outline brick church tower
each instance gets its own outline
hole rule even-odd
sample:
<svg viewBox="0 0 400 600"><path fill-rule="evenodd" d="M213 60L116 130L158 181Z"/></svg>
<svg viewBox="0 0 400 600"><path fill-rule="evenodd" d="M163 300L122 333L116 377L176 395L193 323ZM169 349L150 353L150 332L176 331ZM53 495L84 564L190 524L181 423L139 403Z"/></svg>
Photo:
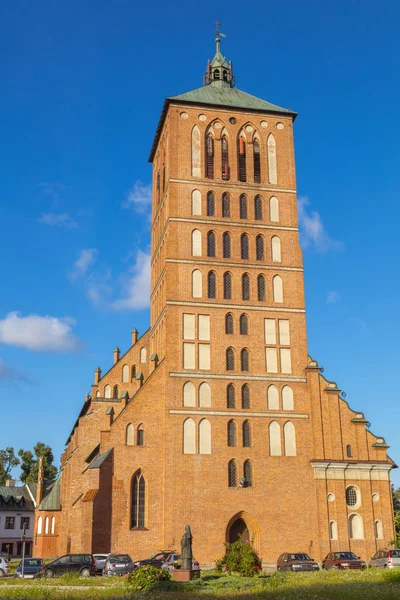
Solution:
<svg viewBox="0 0 400 600"><path fill-rule="evenodd" d="M153 168L150 328L140 339L134 329L131 348L123 355L115 348L112 368L103 375L97 367L94 382L68 440L59 481L58 502L50 505L43 499L36 516L36 548L46 553L127 551L136 559L164 548L177 549L186 523L192 526L195 555L202 564L210 564L223 554L223 543L242 535L252 540L264 563L273 563L283 551L307 551L320 560L331 550L351 550L366 558L394 537L389 471L396 465L387 455L387 443L370 432L365 414L351 410L336 384L325 379L317 362L307 352L302 253L299 244L293 133L294 113L236 89L232 67L221 54L218 31L215 57L208 63L203 87L165 100L150 156ZM44 520L54 518L52 549L45 532Z"/></svg>

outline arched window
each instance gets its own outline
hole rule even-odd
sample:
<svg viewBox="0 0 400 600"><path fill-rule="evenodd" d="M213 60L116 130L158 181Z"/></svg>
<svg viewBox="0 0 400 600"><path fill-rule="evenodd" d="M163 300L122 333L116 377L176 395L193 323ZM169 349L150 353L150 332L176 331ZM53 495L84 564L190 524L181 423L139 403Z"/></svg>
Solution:
<svg viewBox="0 0 400 600"><path fill-rule="evenodd" d="M126 445L133 446L134 444L134 428L132 424L131 423L127 425L126 430Z"/></svg>
<svg viewBox="0 0 400 600"><path fill-rule="evenodd" d="M295 428L292 422L286 422L283 429L284 436L284 440L285 456L296 456L296 447Z"/></svg>
<svg viewBox="0 0 400 600"><path fill-rule="evenodd" d="M50 517L46 516L45 521L45 534L48 534L49 532L49 518Z"/></svg>
<svg viewBox="0 0 400 600"><path fill-rule="evenodd" d="M196 124L192 130L191 156L191 169L193 177L201 177L201 167L200 144L200 132L199 128Z"/></svg>
<svg viewBox="0 0 400 600"><path fill-rule="evenodd" d="M253 146L254 168L254 182L256 183L260 183L261 179L261 174L260 153L260 146L258 140L255 139L253 142Z"/></svg>
<svg viewBox="0 0 400 600"><path fill-rule="evenodd" d="M242 397L242 408L245 409L250 409L250 389L248 385L244 384L241 391Z"/></svg>
<svg viewBox="0 0 400 600"><path fill-rule="evenodd" d="M216 247L215 234L213 231L209 231L207 235L207 256L210 257L215 257L216 253Z"/></svg>
<svg viewBox="0 0 400 600"><path fill-rule="evenodd" d="M43 523L42 516L39 516L37 523L37 534L42 534L42 529Z"/></svg>
<svg viewBox="0 0 400 600"><path fill-rule="evenodd" d="M134 475L132 479L131 490L131 528L141 527L145 527L145 492L146 486L144 476L139 469Z"/></svg>
<svg viewBox="0 0 400 600"><path fill-rule="evenodd" d="M255 220L262 220L262 198L258 195L257 195L254 200L254 215Z"/></svg>
<svg viewBox="0 0 400 600"><path fill-rule="evenodd" d="M272 421L269 426L269 436L270 456L282 456L281 441L281 436L280 425L276 421Z"/></svg>
<svg viewBox="0 0 400 600"><path fill-rule="evenodd" d="M144 425L140 424L137 429L137 446L143 446L144 444L144 431L143 426Z"/></svg>
<svg viewBox="0 0 400 600"><path fill-rule="evenodd" d="M233 334L233 317L231 313L228 313L225 318L225 333L228 334Z"/></svg>
<svg viewBox="0 0 400 600"><path fill-rule="evenodd" d="M382 523L380 520L376 520L374 524L374 528L375 536L376 539L383 539L383 530Z"/></svg>
<svg viewBox="0 0 400 600"><path fill-rule="evenodd" d="M269 201L270 207L270 218L271 222L279 222L279 202L277 198L273 196L272 196Z"/></svg>
<svg viewBox="0 0 400 600"><path fill-rule="evenodd" d="M133 382L136 378L136 367L137 366L133 365L131 371L131 378Z"/></svg>
<svg viewBox="0 0 400 600"><path fill-rule="evenodd" d="M53 516L51 520L51 534L53 534L54 536L55 530L55 517Z"/></svg>
<svg viewBox="0 0 400 600"><path fill-rule="evenodd" d="M104 389L104 397L107 398L111 398L111 386L108 384L107 384Z"/></svg>
<svg viewBox="0 0 400 600"><path fill-rule="evenodd" d="M234 362L234 352L232 348L228 348L226 352L226 370L234 370L235 367Z"/></svg>
<svg viewBox="0 0 400 600"><path fill-rule="evenodd" d="M273 301L282 303L283 301L283 284L282 279L279 275L275 275L272 280L273 284Z"/></svg>
<svg viewBox="0 0 400 600"><path fill-rule="evenodd" d="M211 299L215 299L216 297L216 276L215 272L211 271L208 274L208 298Z"/></svg>
<svg viewBox="0 0 400 600"><path fill-rule="evenodd" d="M183 389L183 406L188 407L193 407L196 405L195 392L195 387L193 383L189 381L184 384Z"/></svg>
<svg viewBox="0 0 400 600"><path fill-rule="evenodd" d="M237 468L235 460L231 460L228 464L228 483L229 487L236 487L237 485Z"/></svg>
<svg viewBox="0 0 400 600"><path fill-rule="evenodd" d="M192 231L192 256L201 256L202 254L202 238L201 231L196 229Z"/></svg>
<svg viewBox="0 0 400 600"><path fill-rule="evenodd" d="M249 354L247 349L245 348L241 350L241 371L242 371L246 372L249 371Z"/></svg>
<svg viewBox="0 0 400 600"><path fill-rule="evenodd" d="M140 353L140 362L142 363L146 363L147 359L147 352L146 348L141 348Z"/></svg>
<svg viewBox="0 0 400 600"><path fill-rule="evenodd" d="M287 385L283 387L282 392L282 406L283 410L293 410L294 408L293 391L291 387Z"/></svg>
<svg viewBox="0 0 400 600"><path fill-rule="evenodd" d="M219 80L220 78L220 73L219 69L215 69L214 74L214 78L215 80Z"/></svg>
<svg viewBox="0 0 400 600"><path fill-rule="evenodd" d="M202 296L202 275L200 270L197 269L192 272L192 297L195 298L201 298Z"/></svg>
<svg viewBox="0 0 400 600"><path fill-rule="evenodd" d="M211 454L211 427L210 422L206 419L202 419L199 424L199 454Z"/></svg>
<svg viewBox="0 0 400 600"><path fill-rule="evenodd" d="M129 382L129 367L128 365L124 365L122 369L122 382Z"/></svg>
<svg viewBox="0 0 400 600"><path fill-rule="evenodd" d="M202 214L201 205L201 192L198 190L193 190L192 193L192 215L200 215Z"/></svg>
<svg viewBox="0 0 400 600"><path fill-rule="evenodd" d="M224 295L224 299L231 299L231 275L229 272L225 272L223 277Z"/></svg>
<svg viewBox="0 0 400 600"><path fill-rule="evenodd" d="M249 275L245 273L242 277L242 299L245 300L250 300L250 280Z"/></svg>
<svg viewBox="0 0 400 600"><path fill-rule="evenodd" d="M247 335L248 333L248 319L247 315L243 314L240 317L240 334L243 335Z"/></svg>
<svg viewBox="0 0 400 600"><path fill-rule="evenodd" d="M359 493L358 489L354 486L348 486L346 489L346 503L349 508L357 506L360 504L359 499Z"/></svg>
<svg viewBox="0 0 400 600"><path fill-rule="evenodd" d="M267 146L268 166L269 184L277 184L277 171L276 148L276 143L273 134L270 134L267 140Z"/></svg>
<svg viewBox="0 0 400 600"><path fill-rule="evenodd" d="M262 301L261 302L265 301L265 279L263 275L259 275L257 278L257 291L258 301Z"/></svg>
<svg viewBox="0 0 400 600"><path fill-rule="evenodd" d="M349 537L352 539L357 539L359 540L364 539L364 535L363 522L361 516L358 514L352 514L349 518Z"/></svg>
<svg viewBox="0 0 400 600"><path fill-rule="evenodd" d="M347 445L346 447L346 451L347 457L351 458L352 456L352 450L351 445Z"/></svg>
<svg viewBox="0 0 400 600"><path fill-rule="evenodd" d="M215 214L215 204L214 193L210 191L207 195L207 216L214 216Z"/></svg>
<svg viewBox="0 0 400 600"><path fill-rule="evenodd" d="M101 397L101 393L100 390L97 390L96 395L96 397Z"/></svg>
<svg viewBox="0 0 400 600"><path fill-rule="evenodd" d="M336 521L330 521L329 526L329 539L332 540L338 540L337 525Z"/></svg>
<svg viewBox="0 0 400 600"><path fill-rule="evenodd" d="M267 394L267 404L268 410L279 410L279 395L278 390L275 385L271 385L268 387Z"/></svg>
<svg viewBox="0 0 400 600"><path fill-rule="evenodd" d="M258 235L256 238L256 258L259 262L260 261L264 260L264 240L262 236Z"/></svg>
<svg viewBox="0 0 400 600"><path fill-rule="evenodd" d="M238 140L238 177L239 181L244 182L246 181L246 142L245 137L241 135Z"/></svg>
<svg viewBox="0 0 400 600"><path fill-rule="evenodd" d="M227 218L231 217L230 216L230 198L229 194L225 192L225 193L222 194L222 217Z"/></svg>
<svg viewBox="0 0 400 600"><path fill-rule="evenodd" d="M237 446L237 430L236 423L232 420L228 422L228 446L233 447Z"/></svg>
<svg viewBox="0 0 400 600"><path fill-rule="evenodd" d="M226 137L224 136L221 141L221 154L222 176L222 180L229 180L229 162L228 145L228 141Z"/></svg>
<svg viewBox="0 0 400 600"><path fill-rule="evenodd" d="M195 426L195 422L190 417L184 421L183 426L183 454L196 454Z"/></svg>
<svg viewBox="0 0 400 600"><path fill-rule="evenodd" d="M223 235L223 258L231 258L231 241L230 234L226 231Z"/></svg>
<svg viewBox="0 0 400 600"><path fill-rule="evenodd" d="M271 240L272 260L274 262L281 262L281 245L280 238L277 236L273 236Z"/></svg>
<svg viewBox="0 0 400 600"><path fill-rule="evenodd" d="M160 173L158 170L156 178L156 191L157 205L160 201Z"/></svg>
<svg viewBox="0 0 400 600"><path fill-rule="evenodd" d="M214 139L212 135L208 133L206 140L206 178L213 179L214 177Z"/></svg>
<svg viewBox="0 0 400 600"><path fill-rule="evenodd" d="M199 389L199 406L202 407L211 407L211 390L210 385L206 382L204 382L200 384Z"/></svg>
<svg viewBox="0 0 400 600"><path fill-rule="evenodd" d="M246 460L244 463L244 475L246 487L251 487L252 485L252 465L250 461Z"/></svg>
<svg viewBox="0 0 400 600"><path fill-rule="evenodd" d="M246 195L242 194L239 201L240 203L240 219L246 219L248 218L247 203L247 199Z"/></svg>
<svg viewBox="0 0 400 600"><path fill-rule="evenodd" d="M241 258L246 260L249 259L249 243L247 234L242 234L241 237Z"/></svg>
<svg viewBox="0 0 400 600"><path fill-rule="evenodd" d="M242 429L242 439L243 447L251 447L251 428L250 423L247 419L243 422Z"/></svg>
<svg viewBox="0 0 400 600"><path fill-rule="evenodd" d="M113 388L113 398L116 399L119 397L118 395L119 391L118 393L118 387L116 384Z"/></svg>
<svg viewBox="0 0 400 600"><path fill-rule="evenodd" d="M235 408L235 389L232 383L227 386L227 408Z"/></svg>

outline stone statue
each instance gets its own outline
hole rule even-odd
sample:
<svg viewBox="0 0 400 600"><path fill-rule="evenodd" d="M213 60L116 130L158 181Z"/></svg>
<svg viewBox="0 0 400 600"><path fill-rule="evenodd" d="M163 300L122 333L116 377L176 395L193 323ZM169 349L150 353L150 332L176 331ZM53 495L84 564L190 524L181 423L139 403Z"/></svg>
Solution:
<svg viewBox="0 0 400 600"><path fill-rule="evenodd" d="M189 525L185 525L185 532L181 539L181 558L182 562L181 569L184 570L192 570L192 561L193 557L192 550L192 536L191 531Z"/></svg>

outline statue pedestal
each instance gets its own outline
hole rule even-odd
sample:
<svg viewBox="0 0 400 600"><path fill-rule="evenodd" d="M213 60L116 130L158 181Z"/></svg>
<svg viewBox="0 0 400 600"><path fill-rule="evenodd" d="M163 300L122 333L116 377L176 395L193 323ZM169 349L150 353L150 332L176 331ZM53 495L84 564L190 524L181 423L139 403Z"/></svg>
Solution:
<svg viewBox="0 0 400 600"><path fill-rule="evenodd" d="M172 580L175 581L184 582L188 582L194 579L196 579L200 578L200 569L174 569L172 575Z"/></svg>

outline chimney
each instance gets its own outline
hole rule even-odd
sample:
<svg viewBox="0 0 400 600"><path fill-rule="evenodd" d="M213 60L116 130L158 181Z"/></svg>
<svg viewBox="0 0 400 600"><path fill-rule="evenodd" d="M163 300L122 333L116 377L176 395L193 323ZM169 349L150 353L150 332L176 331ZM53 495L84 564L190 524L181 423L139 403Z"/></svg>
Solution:
<svg viewBox="0 0 400 600"><path fill-rule="evenodd" d="M134 328L131 333L132 335L132 346L135 345L138 339L138 332L136 328Z"/></svg>
<svg viewBox="0 0 400 600"><path fill-rule="evenodd" d="M115 365L119 360L120 356L120 350L117 346L114 350L113 355L113 359Z"/></svg>
<svg viewBox="0 0 400 600"><path fill-rule="evenodd" d="M38 507L43 498L44 490L44 476L43 457L40 457L39 461L38 470L38 483L36 495L36 507Z"/></svg>
<svg viewBox="0 0 400 600"><path fill-rule="evenodd" d="M6 487L11 487L15 486L16 482L16 480L9 478L8 477L5 483Z"/></svg>
<svg viewBox="0 0 400 600"><path fill-rule="evenodd" d="M94 383L96 386L99 382L101 378L101 371L100 367L97 367L94 372Z"/></svg>

